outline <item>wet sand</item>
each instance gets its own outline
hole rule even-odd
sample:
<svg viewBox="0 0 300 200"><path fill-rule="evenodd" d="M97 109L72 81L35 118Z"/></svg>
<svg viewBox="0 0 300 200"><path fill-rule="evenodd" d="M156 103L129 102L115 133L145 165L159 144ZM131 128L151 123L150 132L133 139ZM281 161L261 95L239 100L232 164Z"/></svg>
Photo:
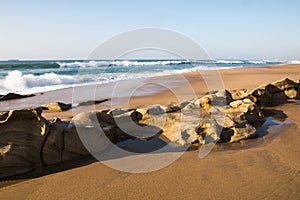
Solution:
<svg viewBox="0 0 300 200"><path fill-rule="evenodd" d="M287 78L298 80L300 73L300 65L280 65L279 66L253 67L219 70L204 71L157 77L145 79L140 79L132 81L125 81L95 86L91 85L74 88L69 88L53 91L41 93L37 93L35 97L0 102L0 111L4 111L14 109L19 109L31 107L37 107L46 103L59 101L65 103L76 103L93 99L96 100L113 97L114 101L109 101L95 106L85 107L86 110L95 109L101 109L113 105L113 107L122 107L127 106L125 100L128 100L128 96L132 97L130 100L130 106L135 107L144 105L163 104L167 104L171 102L178 102L178 96L183 100L189 100L196 96L202 96L209 91L208 84L202 77L213 77L212 81L223 81L223 83L219 83L215 88L220 85L228 90L232 90L249 89L254 88L261 84L265 84L276 81L280 79ZM115 89L127 83L127 88L133 89L135 85L143 85L139 87L134 91L120 90ZM84 108L77 111L81 112ZM73 113L77 113L75 109ZM190 93L193 89L193 94ZM133 86L129 87L131 83Z"/></svg>
<svg viewBox="0 0 300 200"><path fill-rule="evenodd" d="M263 138L261 144L239 149L213 152L203 159L198 158L198 151L188 151L172 164L160 170L148 173L138 174L126 173L112 169L99 162L93 162L79 167L14 184L0 189L0 199L120 199L229 199L300 199L300 148L299 144L300 138L300 121L299 117L300 105L298 101L279 106L273 108L283 111L293 123L282 130L274 138L270 134ZM282 66L221 70L220 71L226 89L235 90L246 88L250 89L262 84L272 82L283 78L300 79L300 65L284 65ZM158 93L136 97L130 99L130 106L135 107L142 105L151 105L156 103L165 104L178 101L175 96L179 94L184 98L189 99L191 95L186 92L187 86L183 84L179 87L175 87L170 91L165 91ZM189 80L197 95L201 96L208 91L203 80L195 73L183 74ZM58 113L49 113L44 116L50 118L58 114ZM57 96L61 91L57 91L47 95ZM67 118L72 113L59 113ZM167 75L156 79L171 79ZM124 102L120 101L116 106L125 106ZM64 94L68 94L65 89Z"/></svg>

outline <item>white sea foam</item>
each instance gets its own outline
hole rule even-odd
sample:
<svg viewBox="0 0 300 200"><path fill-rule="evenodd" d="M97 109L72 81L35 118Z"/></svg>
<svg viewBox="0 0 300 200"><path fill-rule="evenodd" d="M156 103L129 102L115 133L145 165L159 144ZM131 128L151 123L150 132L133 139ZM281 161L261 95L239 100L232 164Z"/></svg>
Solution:
<svg viewBox="0 0 300 200"><path fill-rule="evenodd" d="M60 66L65 68L80 67L84 68L89 67L109 66L111 65L116 66L146 66L165 65L173 65L180 64L189 63L189 61L173 60L157 61L141 61L127 60L124 60L120 61L90 61L82 62L78 61L72 62L58 62L57 64L61 65Z"/></svg>
<svg viewBox="0 0 300 200"><path fill-rule="evenodd" d="M146 61L141 60L137 61L133 60L116 60L114 61L87 61L81 62L83 61L67 62L58 62L59 65L63 68L86 68L90 67L94 68L98 67L119 66L127 67L132 66L147 66L172 65L189 64L190 62L191 61L177 60L167 60L155 61L157 60L151 61ZM253 64L258 65L262 64L263 65L269 63L279 63L283 61L258 60L229 60L221 59L213 61L205 60L192 61L191 63L206 64L213 64L213 63L221 65L223 64L227 65L246 64ZM290 61L293 62L297 63L300 61L294 60L296 61Z"/></svg>
<svg viewBox="0 0 300 200"><path fill-rule="evenodd" d="M60 67L67 68L82 67L82 68L91 67L108 66L110 63L107 61L94 61L82 62L76 61L74 62L58 62L57 64L61 65L60 66Z"/></svg>
<svg viewBox="0 0 300 200"><path fill-rule="evenodd" d="M183 64L189 64L189 61L175 60L150 61L144 60L140 61L128 60L126 61L76 61L72 62L68 61L57 62L61 67L67 69L35 69L37 73L44 73L40 75L28 74L25 73L29 73L28 69L24 70L16 70L9 72L6 76L6 73L2 73L0 80L0 93L14 92L23 93L29 93L46 91L69 87L89 84L114 82L120 80L153 77L174 74L206 70L226 69L233 68L238 68L252 64L268 64L272 61L262 60L228 60L206 61L194 61L189 65L180 65ZM101 71L102 67L110 66L108 65L115 66L116 70ZM82 72L76 68L82 68L87 68ZM138 68L138 66L151 66L150 68L146 67ZM291 61L291 63L300 63L299 61ZM166 65L177 65L175 66L164 66ZM73 74L77 72L78 70L79 74ZM128 70L124 70L125 66Z"/></svg>
<svg viewBox="0 0 300 200"><path fill-rule="evenodd" d="M216 61L215 62L215 63L220 64L242 64L245 62L241 60L218 60Z"/></svg>
<svg viewBox="0 0 300 200"><path fill-rule="evenodd" d="M189 63L189 61L172 60L168 60L164 61L112 61L111 63L112 65L123 66L148 66L161 65L165 65L180 64Z"/></svg>
<svg viewBox="0 0 300 200"><path fill-rule="evenodd" d="M23 90L27 88L26 83L22 76L23 76L21 71L15 70L10 72L9 72L7 76L5 78L3 84L4 88L8 89L9 90L14 90L18 89L19 90Z"/></svg>
<svg viewBox="0 0 300 200"><path fill-rule="evenodd" d="M62 75L58 75L52 72L36 76L32 74L27 74L23 75L21 71L15 70L8 73L3 82L3 86L8 90L13 91L20 91L35 87L42 87L54 85L69 85L74 83L74 77L72 76Z"/></svg>
<svg viewBox="0 0 300 200"><path fill-rule="evenodd" d="M292 64L300 64L300 60L293 60L288 63Z"/></svg>
<svg viewBox="0 0 300 200"><path fill-rule="evenodd" d="M269 61L263 60L249 60L248 62L252 64L265 64Z"/></svg>

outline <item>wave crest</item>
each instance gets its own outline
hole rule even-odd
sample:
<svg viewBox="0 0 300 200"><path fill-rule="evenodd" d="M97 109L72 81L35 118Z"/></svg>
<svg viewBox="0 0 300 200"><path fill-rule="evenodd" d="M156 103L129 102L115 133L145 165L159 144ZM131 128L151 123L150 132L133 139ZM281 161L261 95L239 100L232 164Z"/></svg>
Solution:
<svg viewBox="0 0 300 200"><path fill-rule="evenodd" d="M42 87L54 85L69 84L73 84L74 82L74 77L65 75L58 75L52 72L51 73L47 73L40 75L36 76L32 74L28 74L24 75L23 74L22 72L18 70L14 70L14 71L9 72L7 76L5 78L3 84L4 88L14 91L20 91L35 87Z"/></svg>
<svg viewBox="0 0 300 200"><path fill-rule="evenodd" d="M237 60L218 60L214 62L217 64L243 64L244 62L245 61Z"/></svg>
<svg viewBox="0 0 300 200"><path fill-rule="evenodd" d="M73 62L57 62L57 64L61 67L65 68L80 67L84 68L88 67L92 67L111 66L127 66L125 67L132 66L148 66L167 65L175 65L186 64L190 63L189 61L177 60L173 60L153 61L144 61L124 60L119 60L121 61L116 60L114 61L95 61L81 62L77 61Z"/></svg>
<svg viewBox="0 0 300 200"><path fill-rule="evenodd" d="M289 64L300 64L300 60L293 60L289 62L291 63Z"/></svg>

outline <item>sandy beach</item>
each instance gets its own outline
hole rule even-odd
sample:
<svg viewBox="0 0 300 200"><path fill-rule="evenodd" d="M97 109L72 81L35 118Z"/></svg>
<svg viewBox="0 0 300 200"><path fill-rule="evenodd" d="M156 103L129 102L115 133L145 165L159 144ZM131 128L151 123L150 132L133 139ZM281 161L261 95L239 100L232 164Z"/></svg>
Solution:
<svg viewBox="0 0 300 200"><path fill-rule="evenodd" d="M97 161L80 161L80 166L70 169L32 179L18 182L8 180L1 183L5 187L0 188L0 199L142 199L265 199L300 199L300 148L298 144L300 137L300 121L299 117L300 105L298 99L288 103L270 108L283 111L292 123L286 126L276 134L270 134L258 139L254 139L252 143L241 142L239 147L226 150L213 151L206 157L201 160L198 156L199 150L187 151L180 158L170 165L157 171L137 174L118 171L108 167ZM280 66L252 67L236 69L219 70L225 88L230 91L245 89L252 89L260 85L269 83L286 78L298 81L300 77L300 65L278 65ZM132 108L161 104L177 103L179 94L183 100L189 100L191 96L187 89L188 85L177 81L171 91L153 87L131 98L128 106ZM18 109L39 106L45 103L59 101L66 103L72 103L73 89L65 89L37 94L37 96L18 100L12 100L0 103L1 110ZM68 121L76 113L92 109L101 110L110 107L110 100L95 107L86 106L82 109L60 112L45 112L41 114L47 119L58 117ZM193 72L179 75L184 77L192 87L199 98L209 92L205 82L197 72ZM175 75L151 78L145 82L168 82L177 80ZM125 107L127 102L121 97L114 103L113 107ZM96 99L111 98L100 91L95 97ZM87 93L94 88L84 89ZM105 90L109 90L111 86L107 86Z"/></svg>
<svg viewBox="0 0 300 200"><path fill-rule="evenodd" d="M158 1L39 1L1 1L0 66L0 200L73 199L122 199L126 200L157 199L254 200L258 199L277 200L300 200L300 70L299 13L300 1Z"/></svg>

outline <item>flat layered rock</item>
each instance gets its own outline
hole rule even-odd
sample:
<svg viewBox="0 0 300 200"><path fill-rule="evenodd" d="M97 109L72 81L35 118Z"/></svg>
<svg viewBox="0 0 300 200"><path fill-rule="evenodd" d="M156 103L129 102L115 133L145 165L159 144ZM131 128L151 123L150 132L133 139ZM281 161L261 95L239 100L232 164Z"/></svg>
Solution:
<svg viewBox="0 0 300 200"><path fill-rule="evenodd" d="M286 79L280 80L266 85L262 85L257 88L256 88L250 92L247 96L249 98L254 102L261 106L269 106L278 105L287 102L288 99L298 99L300 98L299 89L299 83L295 82L294 81L287 78Z"/></svg>
<svg viewBox="0 0 300 200"><path fill-rule="evenodd" d="M238 91L233 94L227 91L217 91L205 96L177 104L157 105L135 109L115 109L96 112L85 112L75 115L70 122L64 122L59 119L48 121L41 116L42 108L33 109L15 110L0 113L0 178L25 173L43 166L57 164L84 156L104 151L110 144L138 138L144 141L157 137L165 141L175 143L180 146L190 145L196 143L202 144L217 143L232 143L251 138L258 137L257 129L261 127L267 118L263 114L272 112L264 108L275 103L284 102L288 99L299 99L299 83L289 79L286 79L260 86L252 90L246 90ZM71 105L58 102L43 105L43 108L55 112L71 109Z"/></svg>
<svg viewBox="0 0 300 200"><path fill-rule="evenodd" d="M195 100L194 99L194 104L199 106L205 109L208 109L212 107L213 106L223 106L227 105L231 102L233 101L232 96L230 92L226 90L220 90L222 91L217 91L213 92L210 94Z"/></svg>
<svg viewBox="0 0 300 200"><path fill-rule="evenodd" d="M72 109L72 104L67 104L60 102L50 102L52 103L48 103L41 106L43 110L48 110L53 112L57 112L66 111Z"/></svg>
<svg viewBox="0 0 300 200"><path fill-rule="evenodd" d="M78 103L77 107L84 106L94 105L103 103L104 102L111 100L109 99L101 99L99 100L91 100L85 101Z"/></svg>

